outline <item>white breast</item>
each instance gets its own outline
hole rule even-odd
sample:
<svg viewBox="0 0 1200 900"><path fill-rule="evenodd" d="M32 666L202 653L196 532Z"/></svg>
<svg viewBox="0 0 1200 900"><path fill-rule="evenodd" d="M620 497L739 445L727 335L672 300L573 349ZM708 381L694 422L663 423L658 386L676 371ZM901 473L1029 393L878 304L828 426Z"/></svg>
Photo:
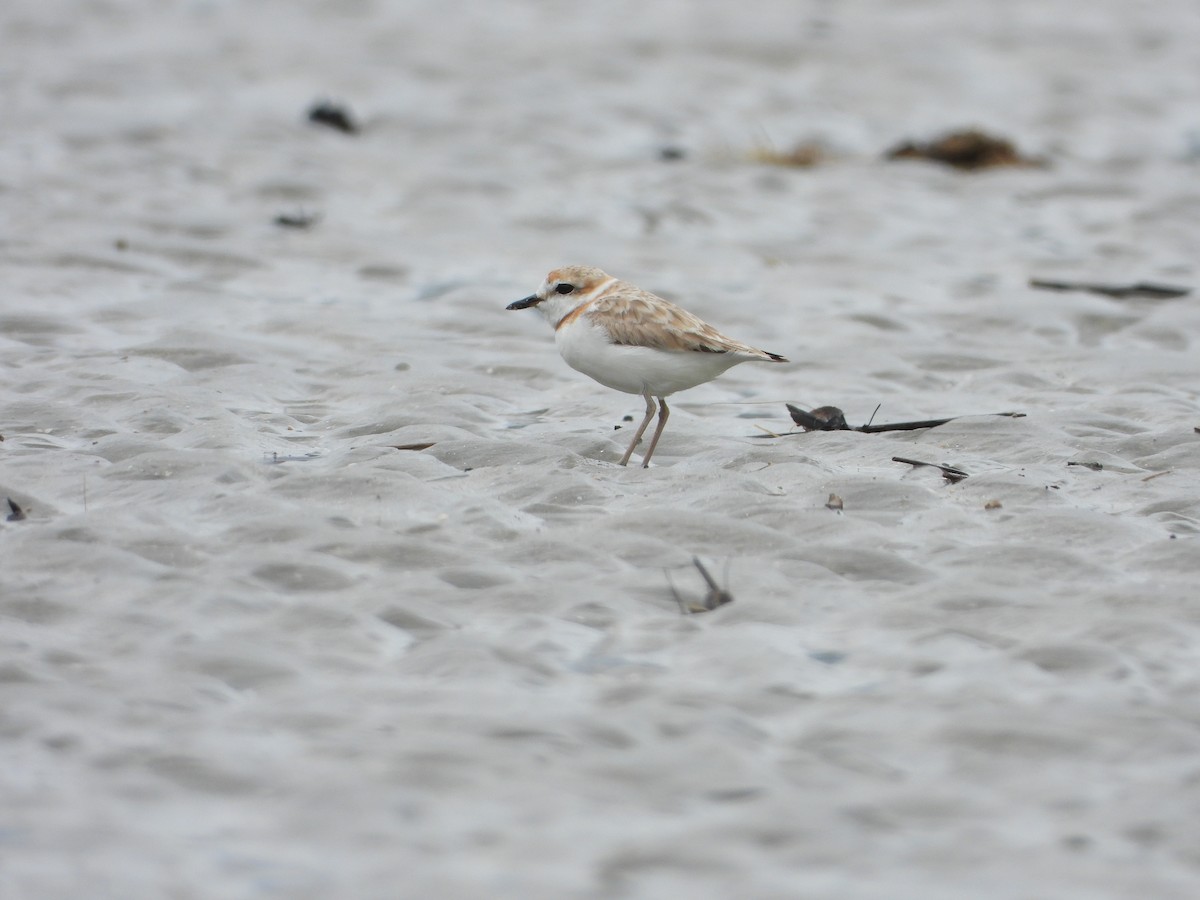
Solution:
<svg viewBox="0 0 1200 900"><path fill-rule="evenodd" d="M593 324L585 314L562 326L555 333L556 343L563 358L570 366L609 388L632 394L641 394L648 389L653 396L665 396L709 381L744 359L731 354L660 350L652 348L612 344L605 329Z"/></svg>

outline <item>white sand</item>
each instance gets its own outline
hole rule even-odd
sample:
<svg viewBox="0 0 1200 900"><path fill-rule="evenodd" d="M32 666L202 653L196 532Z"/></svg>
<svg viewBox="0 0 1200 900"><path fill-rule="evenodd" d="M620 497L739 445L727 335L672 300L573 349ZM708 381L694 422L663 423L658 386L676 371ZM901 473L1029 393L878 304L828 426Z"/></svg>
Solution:
<svg viewBox="0 0 1200 900"><path fill-rule="evenodd" d="M1190 898L1200 895L1199 300L1126 300L1029 290L1029 276L1200 284L1200 19L1194 2L827 2L551 3L8 0L0 9L0 365L0 491L27 509L27 521L0 524L0 898L779 897L846 898ZM503 311L556 264L590 263L676 299L732 335L793 359L788 367L747 366L680 396L651 470L615 467L641 400L603 389L565 367L537 315ZM1051 166L973 174L879 158L896 141L975 123L1011 138ZM1021 409L1025 419L969 418L926 433L754 436L789 428L783 402L841 405L852 422L963 414ZM727 580L736 602L710 615L681 617L668 583L699 599L693 553ZM755 143L783 149L806 137L824 140L836 158L807 172L748 162ZM304 110L323 95L348 102L365 127L353 138L303 122ZM959 484L889 461L894 454L959 465L972 476ZM309 232L280 229L271 219L303 210L323 217Z"/></svg>

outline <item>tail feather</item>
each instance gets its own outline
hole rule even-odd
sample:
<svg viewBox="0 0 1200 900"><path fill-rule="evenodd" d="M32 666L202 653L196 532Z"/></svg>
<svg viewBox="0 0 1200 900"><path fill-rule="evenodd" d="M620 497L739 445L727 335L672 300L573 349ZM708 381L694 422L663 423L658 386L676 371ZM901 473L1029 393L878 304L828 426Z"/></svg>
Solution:
<svg viewBox="0 0 1200 900"><path fill-rule="evenodd" d="M753 347L749 345L739 343L728 351L711 351L714 352L732 352L739 356L744 360L748 360L785 363L789 361L786 357Z"/></svg>

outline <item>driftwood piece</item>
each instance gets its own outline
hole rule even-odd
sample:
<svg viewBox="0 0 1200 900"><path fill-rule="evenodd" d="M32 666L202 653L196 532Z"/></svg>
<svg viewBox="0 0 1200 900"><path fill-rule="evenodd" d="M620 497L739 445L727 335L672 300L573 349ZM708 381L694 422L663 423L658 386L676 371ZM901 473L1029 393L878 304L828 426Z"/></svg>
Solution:
<svg viewBox="0 0 1200 900"><path fill-rule="evenodd" d="M961 481L970 475L962 470L948 465L926 462L903 457L896 456L891 458L893 461L917 467L930 467L939 469L946 480L952 484Z"/></svg>
<svg viewBox="0 0 1200 900"><path fill-rule="evenodd" d="M890 431L906 431L937 427L964 416L959 416L906 422L874 424L870 422L861 426L851 426L847 424L844 413L839 408L831 406L820 407L810 411L806 411L792 404L786 404L793 421L807 431L842 431L846 430L864 433L878 433ZM1025 413L1015 412L1000 412L986 415L1016 418L1024 417Z"/></svg>
<svg viewBox="0 0 1200 900"><path fill-rule="evenodd" d="M1030 279L1029 287L1059 292L1076 291L1087 292L1120 299L1136 298L1145 299L1173 299L1185 296L1191 293L1191 288L1148 282L1137 282L1125 285L1088 282L1049 280L1044 279Z"/></svg>

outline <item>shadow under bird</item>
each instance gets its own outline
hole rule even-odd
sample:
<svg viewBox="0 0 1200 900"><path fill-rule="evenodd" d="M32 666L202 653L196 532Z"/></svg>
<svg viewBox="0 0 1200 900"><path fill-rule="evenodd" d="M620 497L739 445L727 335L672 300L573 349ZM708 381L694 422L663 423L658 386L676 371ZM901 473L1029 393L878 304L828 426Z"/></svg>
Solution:
<svg viewBox="0 0 1200 900"><path fill-rule="evenodd" d="M571 266L551 271L536 293L507 305L508 311L535 307L554 328L557 348L567 364L609 388L644 397L647 411L620 463L625 466L657 411L658 423L642 462L647 468L670 414L665 397L710 381L736 364L748 361L787 363L783 356L764 351L727 337L695 315L665 299L609 275L595 267Z"/></svg>

